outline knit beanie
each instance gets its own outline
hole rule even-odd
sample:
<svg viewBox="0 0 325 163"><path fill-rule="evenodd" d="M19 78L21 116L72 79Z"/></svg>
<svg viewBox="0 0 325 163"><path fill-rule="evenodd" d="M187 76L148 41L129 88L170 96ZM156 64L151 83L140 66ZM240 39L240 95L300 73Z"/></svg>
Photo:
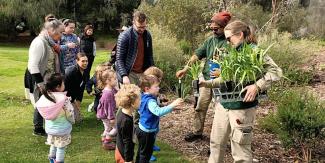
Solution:
<svg viewBox="0 0 325 163"><path fill-rule="evenodd" d="M231 14L229 12L223 11L224 12L215 13L211 19L211 21L216 23L222 27L225 27L227 25L231 18Z"/></svg>

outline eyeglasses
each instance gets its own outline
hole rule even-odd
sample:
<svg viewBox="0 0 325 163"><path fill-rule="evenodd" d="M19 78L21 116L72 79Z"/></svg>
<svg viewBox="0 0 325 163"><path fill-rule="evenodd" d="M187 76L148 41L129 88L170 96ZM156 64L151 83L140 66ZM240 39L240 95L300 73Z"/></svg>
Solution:
<svg viewBox="0 0 325 163"><path fill-rule="evenodd" d="M133 24L137 27L136 28L141 29L145 29L149 26L146 25L142 26L138 26L135 24Z"/></svg>
<svg viewBox="0 0 325 163"><path fill-rule="evenodd" d="M229 42L230 42L231 37L238 34L239 33L234 33L236 34L233 34L226 38L226 41Z"/></svg>

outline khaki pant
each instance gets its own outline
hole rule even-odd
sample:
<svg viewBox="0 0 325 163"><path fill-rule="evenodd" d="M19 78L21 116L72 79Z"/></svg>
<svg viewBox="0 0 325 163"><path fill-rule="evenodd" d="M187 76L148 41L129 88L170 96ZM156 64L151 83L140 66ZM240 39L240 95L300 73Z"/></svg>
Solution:
<svg viewBox="0 0 325 163"><path fill-rule="evenodd" d="M199 96L197 105L195 109L194 118L194 129L193 133L197 135L199 135L203 133L204 125L207 111L212 98L212 89L210 88L206 88L202 87L200 88L199 89Z"/></svg>
<svg viewBox="0 0 325 163"><path fill-rule="evenodd" d="M143 73L136 73L131 71L128 76L131 84L135 84L135 85L139 86L140 82L140 78Z"/></svg>
<svg viewBox="0 0 325 163"><path fill-rule="evenodd" d="M232 110L224 109L220 103L217 103L214 117L210 139L210 149L211 153L208 162L211 163L219 163L224 162L224 156L228 140L230 137L231 145L231 150L234 162L239 163L252 163L252 155L251 144L253 132L252 131L255 118L256 114L256 109L255 107L247 109L237 110Z"/></svg>

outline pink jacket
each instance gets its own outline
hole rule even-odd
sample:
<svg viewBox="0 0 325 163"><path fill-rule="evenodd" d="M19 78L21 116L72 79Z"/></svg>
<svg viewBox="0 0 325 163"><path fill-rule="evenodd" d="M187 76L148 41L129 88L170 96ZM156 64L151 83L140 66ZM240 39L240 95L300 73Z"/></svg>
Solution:
<svg viewBox="0 0 325 163"><path fill-rule="evenodd" d="M66 102L70 102L67 96L66 97L66 92L51 92L51 93L55 98L56 103L54 103L46 98L44 95L42 95L35 105L42 117L47 120L52 120L56 119L60 112L66 104ZM71 106L71 103L70 104Z"/></svg>

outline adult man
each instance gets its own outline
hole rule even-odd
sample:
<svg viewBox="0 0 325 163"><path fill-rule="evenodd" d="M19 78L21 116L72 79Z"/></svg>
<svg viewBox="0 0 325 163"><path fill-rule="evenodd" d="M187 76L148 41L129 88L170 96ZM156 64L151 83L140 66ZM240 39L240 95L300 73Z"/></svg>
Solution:
<svg viewBox="0 0 325 163"><path fill-rule="evenodd" d="M196 61L201 59L206 58L206 61L202 73L205 80L209 80L211 76L212 77L218 77L219 73L219 70L211 72L210 73L208 61L214 57L218 57L216 48L220 48L227 44L224 35L224 28L228 23L230 21L231 17L230 13L224 11L224 12L215 13L211 19L211 23L210 27L214 34L205 40L202 46L197 49L186 66L181 70L176 73L176 78L182 78L186 73L189 68L189 65L196 62ZM212 90L209 88L203 88L203 87L199 89L199 96L197 105L195 109L194 118L194 131L185 136L185 140L189 142L195 141L195 140L203 138L203 131L205 119L208 107L211 101L212 97Z"/></svg>
<svg viewBox="0 0 325 163"><path fill-rule="evenodd" d="M142 73L148 68L154 64L153 57L152 42L152 38L150 33L146 29L147 25L146 16L143 12L137 11L133 14L133 26L129 28L120 34L118 39L117 48L116 61L115 65L116 65L117 76L120 83L124 84L128 84L130 83L138 85L139 83L139 78Z"/></svg>

